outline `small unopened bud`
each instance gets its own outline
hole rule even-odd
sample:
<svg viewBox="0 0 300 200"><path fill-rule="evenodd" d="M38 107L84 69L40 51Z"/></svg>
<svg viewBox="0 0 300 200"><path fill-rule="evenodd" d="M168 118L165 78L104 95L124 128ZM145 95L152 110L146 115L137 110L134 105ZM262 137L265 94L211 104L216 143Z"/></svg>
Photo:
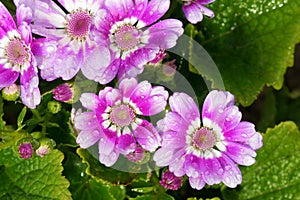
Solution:
<svg viewBox="0 0 300 200"><path fill-rule="evenodd" d="M172 190L178 190L181 186L182 182L182 178L180 177L175 176L173 172L171 172L168 170L164 172L162 176L162 180L160 182L161 185L165 188Z"/></svg>
<svg viewBox="0 0 300 200"><path fill-rule="evenodd" d="M46 145L42 145L36 150L36 154L41 157L45 157L43 156L47 154L50 152L50 148Z"/></svg>
<svg viewBox="0 0 300 200"><path fill-rule="evenodd" d="M9 86L3 88L2 93L3 99L4 99L8 101L13 101L17 100L20 96L20 87L17 85L15 84L13 84Z"/></svg>
<svg viewBox="0 0 300 200"><path fill-rule="evenodd" d="M53 139L47 138L44 138L40 139L40 145L38 149L36 150L36 154L41 157L44 157L44 155L48 154L56 145L55 141Z"/></svg>
<svg viewBox="0 0 300 200"><path fill-rule="evenodd" d="M163 69L163 74L166 76L173 76L176 72L177 66L175 65L176 59L171 60L173 61L169 61L165 63L164 62Z"/></svg>
<svg viewBox="0 0 300 200"><path fill-rule="evenodd" d="M80 89L76 86L68 83L63 83L65 84L62 84L53 89L53 91L52 92L54 96L53 97L55 100L67 103L73 103L77 101L78 101L79 97L79 95L77 95L81 92L77 91Z"/></svg>
<svg viewBox="0 0 300 200"><path fill-rule="evenodd" d="M26 142L22 143L19 147L19 152L21 157L25 159L28 159L32 157L33 153L33 148L31 144L32 143Z"/></svg>
<svg viewBox="0 0 300 200"><path fill-rule="evenodd" d="M61 111L61 104L58 102L54 101L50 101L49 103L48 101L47 107L50 112L50 113L55 114Z"/></svg>

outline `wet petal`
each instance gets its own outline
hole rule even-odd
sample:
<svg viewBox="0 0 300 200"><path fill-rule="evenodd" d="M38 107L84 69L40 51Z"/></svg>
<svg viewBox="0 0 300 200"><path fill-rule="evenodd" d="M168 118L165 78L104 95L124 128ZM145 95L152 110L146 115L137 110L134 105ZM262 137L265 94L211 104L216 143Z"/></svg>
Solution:
<svg viewBox="0 0 300 200"><path fill-rule="evenodd" d="M86 112L79 114L75 116L74 121L75 119L75 123L74 124L77 129L82 130L92 130L96 129L99 125L97 118L94 112Z"/></svg>
<svg viewBox="0 0 300 200"><path fill-rule="evenodd" d="M191 97L184 93L174 93L169 99L169 103L172 111L175 112L177 112L185 121L189 123L198 118L200 119L200 116L198 108L194 101Z"/></svg>
<svg viewBox="0 0 300 200"><path fill-rule="evenodd" d="M76 141L80 146L82 148L87 148L93 145L102 137L103 133L100 131L96 129L94 130L84 130L80 132L76 139Z"/></svg>
<svg viewBox="0 0 300 200"><path fill-rule="evenodd" d="M117 160L119 156L119 152L116 150L112 151L111 153L107 154L101 154L100 152L99 157L99 159L100 163L104 164L107 167L111 167Z"/></svg>
<svg viewBox="0 0 300 200"><path fill-rule="evenodd" d="M126 135L121 135L118 139L117 147L120 153L124 154L125 155L135 151L136 146L136 142L134 138L131 134L124 134Z"/></svg>

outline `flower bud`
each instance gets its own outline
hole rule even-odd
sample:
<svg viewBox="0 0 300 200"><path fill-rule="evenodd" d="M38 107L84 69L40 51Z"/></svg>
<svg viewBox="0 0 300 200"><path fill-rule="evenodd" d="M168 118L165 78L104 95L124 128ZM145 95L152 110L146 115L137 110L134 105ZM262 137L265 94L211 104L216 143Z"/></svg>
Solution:
<svg viewBox="0 0 300 200"><path fill-rule="evenodd" d="M22 143L19 147L19 152L21 157L25 159L28 159L32 157L33 153L33 148L30 142L26 142Z"/></svg>
<svg viewBox="0 0 300 200"><path fill-rule="evenodd" d="M56 145L55 141L52 139L47 138L44 138L40 139L40 145L38 149L36 150L36 154L41 157L44 157L44 155L48 154Z"/></svg>
<svg viewBox="0 0 300 200"><path fill-rule="evenodd" d="M160 182L161 185L165 188L172 190L178 190L181 186L182 182L182 178L180 177L175 176L173 172L171 172L168 170L164 172L163 171L162 180Z"/></svg>
<svg viewBox="0 0 300 200"><path fill-rule="evenodd" d="M2 93L3 99L4 99L8 101L13 101L17 100L20 96L20 87L17 85L15 84L13 84L9 86L3 88Z"/></svg>
<svg viewBox="0 0 300 200"><path fill-rule="evenodd" d="M50 113L55 114L61 111L61 104L59 102L55 101L50 101L49 103L48 101L47 107Z"/></svg>
<svg viewBox="0 0 300 200"><path fill-rule="evenodd" d="M73 103L77 101L78 101L79 97L79 95L77 95L81 92L77 91L80 89L76 86L68 83L64 83L64 84L59 85L55 88L54 88L52 92L54 96L53 97L55 100L67 103Z"/></svg>

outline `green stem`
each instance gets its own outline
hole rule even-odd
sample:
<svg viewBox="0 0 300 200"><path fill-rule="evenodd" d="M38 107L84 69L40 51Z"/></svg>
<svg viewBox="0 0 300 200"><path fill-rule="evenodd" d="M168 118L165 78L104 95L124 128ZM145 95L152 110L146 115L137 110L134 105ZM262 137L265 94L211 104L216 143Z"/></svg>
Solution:
<svg viewBox="0 0 300 200"><path fill-rule="evenodd" d="M2 96L0 94L0 130L4 130L5 128L5 121L3 120L4 110L3 112L3 107L4 103L3 102Z"/></svg>

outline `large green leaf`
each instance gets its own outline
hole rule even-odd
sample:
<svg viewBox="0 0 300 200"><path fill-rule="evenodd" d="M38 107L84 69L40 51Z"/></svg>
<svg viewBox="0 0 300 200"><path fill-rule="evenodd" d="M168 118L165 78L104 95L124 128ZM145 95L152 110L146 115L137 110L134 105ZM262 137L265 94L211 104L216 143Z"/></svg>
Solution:
<svg viewBox="0 0 300 200"><path fill-rule="evenodd" d="M283 79L287 66L292 66L294 49L295 44L300 41L300 0L295 0L225 0L212 3L211 8L215 13L214 19L206 19L199 25L203 35L199 35L201 42L200 42L213 58L217 65L221 73L226 89L232 92L237 98L240 103L245 106L249 105L254 101L264 85L266 84L278 89L282 87Z"/></svg>
<svg viewBox="0 0 300 200"><path fill-rule="evenodd" d="M64 156L59 150L53 150L42 158L37 156L35 156L27 160L20 158L18 154L14 151L12 147L11 147L0 150L0 199L37 200L43 199L44 200L66 200L71 199L71 194L68 190L69 182L61 174L63 169L61 165Z"/></svg>
<svg viewBox="0 0 300 200"><path fill-rule="evenodd" d="M66 161L64 164L64 175L69 179L71 184L70 189L72 196L74 200L91 200L95 199L102 200L120 200L125 199L125 188L122 186L114 186L106 184L100 181L97 181L90 176L85 173L88 164L83 163L79 157L69 149L66 149Z"/></svg>
<svg viewBox="0 0 300 200"><path fill-rule="evenodd" d="M79 148L77 151L78 155L82 158L84 163L87 163L88 166L86 172L94 178L99 181L106 182L106 183L122 185L127 185L133 182L133 181L138 175L133 173L129 173L117 170L112 168L106 167L97 160L88 150L82 149Z"/></svg>
<svg viewBox="0 0 300 200"><path fill-rule="evenodd" d="M225 199L236 199L245 200L249 199L253 200L282 199L300 199L300 195L299 191L300 185L300 133L296 125L292 122L284 122L272 129L267 130L264 140L264 146L258 152L257 160L256 164L250 167L242 168L243 180L242 185L235 191L226 189L224 193L227 198ZM236 197L233 198L234 193Z"/></svg>

